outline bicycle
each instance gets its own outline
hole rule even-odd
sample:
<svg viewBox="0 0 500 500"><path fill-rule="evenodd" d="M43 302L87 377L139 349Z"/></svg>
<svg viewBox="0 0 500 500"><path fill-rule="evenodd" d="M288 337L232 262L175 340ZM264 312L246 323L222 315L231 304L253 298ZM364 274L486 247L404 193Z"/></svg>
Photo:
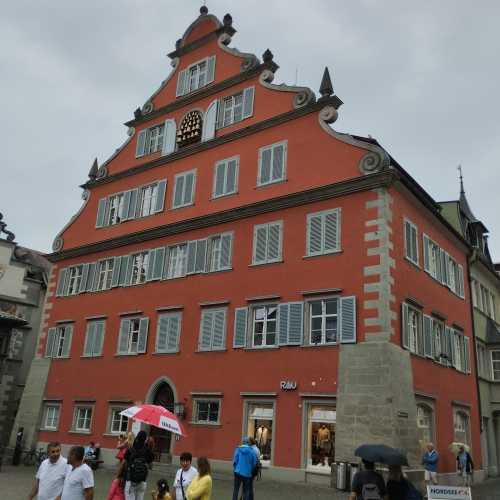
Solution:
<svg viewBox="0 0 500 500"><path fill-rule="evenodd" d="M34 448L30 449L32 450L27 450L24 457L23 462L25 466L31 466L35 465L40 466L43 460L45 460L48 456L44 448L40 448L38 451Z"/></svg>

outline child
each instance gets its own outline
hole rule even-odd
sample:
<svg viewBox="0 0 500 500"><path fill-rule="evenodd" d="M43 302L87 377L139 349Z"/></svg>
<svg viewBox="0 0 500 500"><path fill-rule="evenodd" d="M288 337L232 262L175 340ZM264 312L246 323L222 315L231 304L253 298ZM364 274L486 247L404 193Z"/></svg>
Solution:
<svg viewBox="0 0 500 500"><path fill-rule="evenodd" d="M108 493L107 500L125 500L124 492L125 482L125 474L126 468L124 463L122 462L119 467L115 478L112 482Z"/></svg>
<svg viewBox="0 0 500 500"><path fill-rule="evenodd" d="M169 489L168 484L166 479L160 479L157 483L157 490L152 492L152 499L155 500L172 500L172 499L169 493Z"/></svg>

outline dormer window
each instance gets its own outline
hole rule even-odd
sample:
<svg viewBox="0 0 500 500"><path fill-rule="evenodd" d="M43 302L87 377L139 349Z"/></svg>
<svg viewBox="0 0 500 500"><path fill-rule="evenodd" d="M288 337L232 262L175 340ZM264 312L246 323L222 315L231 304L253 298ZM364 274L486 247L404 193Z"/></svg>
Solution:
<svg viewBox="0 0 500 500"><path fill-rule="evenodd" d="M215 69L215 56L211 56L195 63L180 72L178 77L176 93L177 98L201 88L214 81Z"/></svg>
<svg viewBox="0 0 500 500"><path fill-rule="evenodd" d="M176 140L178 147L181 147L192 144L201 140L202 130L202 114L198 111L190 111L184 118L181 123L178 131Z"/></svg>

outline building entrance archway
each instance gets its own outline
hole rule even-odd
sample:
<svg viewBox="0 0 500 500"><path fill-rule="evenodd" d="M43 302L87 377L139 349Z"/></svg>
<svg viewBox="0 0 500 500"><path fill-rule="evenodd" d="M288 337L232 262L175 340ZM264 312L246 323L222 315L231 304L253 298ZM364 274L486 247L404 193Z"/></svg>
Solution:
<svg viewBox="0 0 500 500"><path fill-rule="evenodd" d="M161 406L174 413L175 394L171 384L166 379L162 379L154 384L150 392L148 399L152 404ZM155 460L162 461L169 461L170 457L172 442L172 434L165 430L150 425L150 435L154 440L154 446Z"/></svg>

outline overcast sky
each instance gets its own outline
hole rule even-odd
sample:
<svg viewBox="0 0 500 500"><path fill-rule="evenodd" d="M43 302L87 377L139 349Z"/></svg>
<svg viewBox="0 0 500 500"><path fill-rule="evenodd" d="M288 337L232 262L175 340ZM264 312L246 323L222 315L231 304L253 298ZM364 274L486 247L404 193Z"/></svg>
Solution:
<svg viewBox="0 0 500 500"><path fill-rule="evenodd" d="M463 165L466 191L473 210L491 231L490 244L494 259L500 259L500 224L498 196L500 181L500 38L499 34L500 2L483 0L479 2L442 0L411 2L394 1L280 0L208 0L207 7L220 18L230 11L237 31L230 46L260 55L269 47L280 67L274 83L297 83L318 89L324 66L329 66L337 95L344 101L336 130L375 137L436 200L456 199L459 192L457 165ZM55 236L82 204L80 184L85 181L94 157L101 163L127 138L123 122L133 117L133 110L144 103L170 71L168 53L199 12L200 0L145 0L18 0L2 4L0 59L1 146L0 211L19 244L48 252Z"/></svg>

